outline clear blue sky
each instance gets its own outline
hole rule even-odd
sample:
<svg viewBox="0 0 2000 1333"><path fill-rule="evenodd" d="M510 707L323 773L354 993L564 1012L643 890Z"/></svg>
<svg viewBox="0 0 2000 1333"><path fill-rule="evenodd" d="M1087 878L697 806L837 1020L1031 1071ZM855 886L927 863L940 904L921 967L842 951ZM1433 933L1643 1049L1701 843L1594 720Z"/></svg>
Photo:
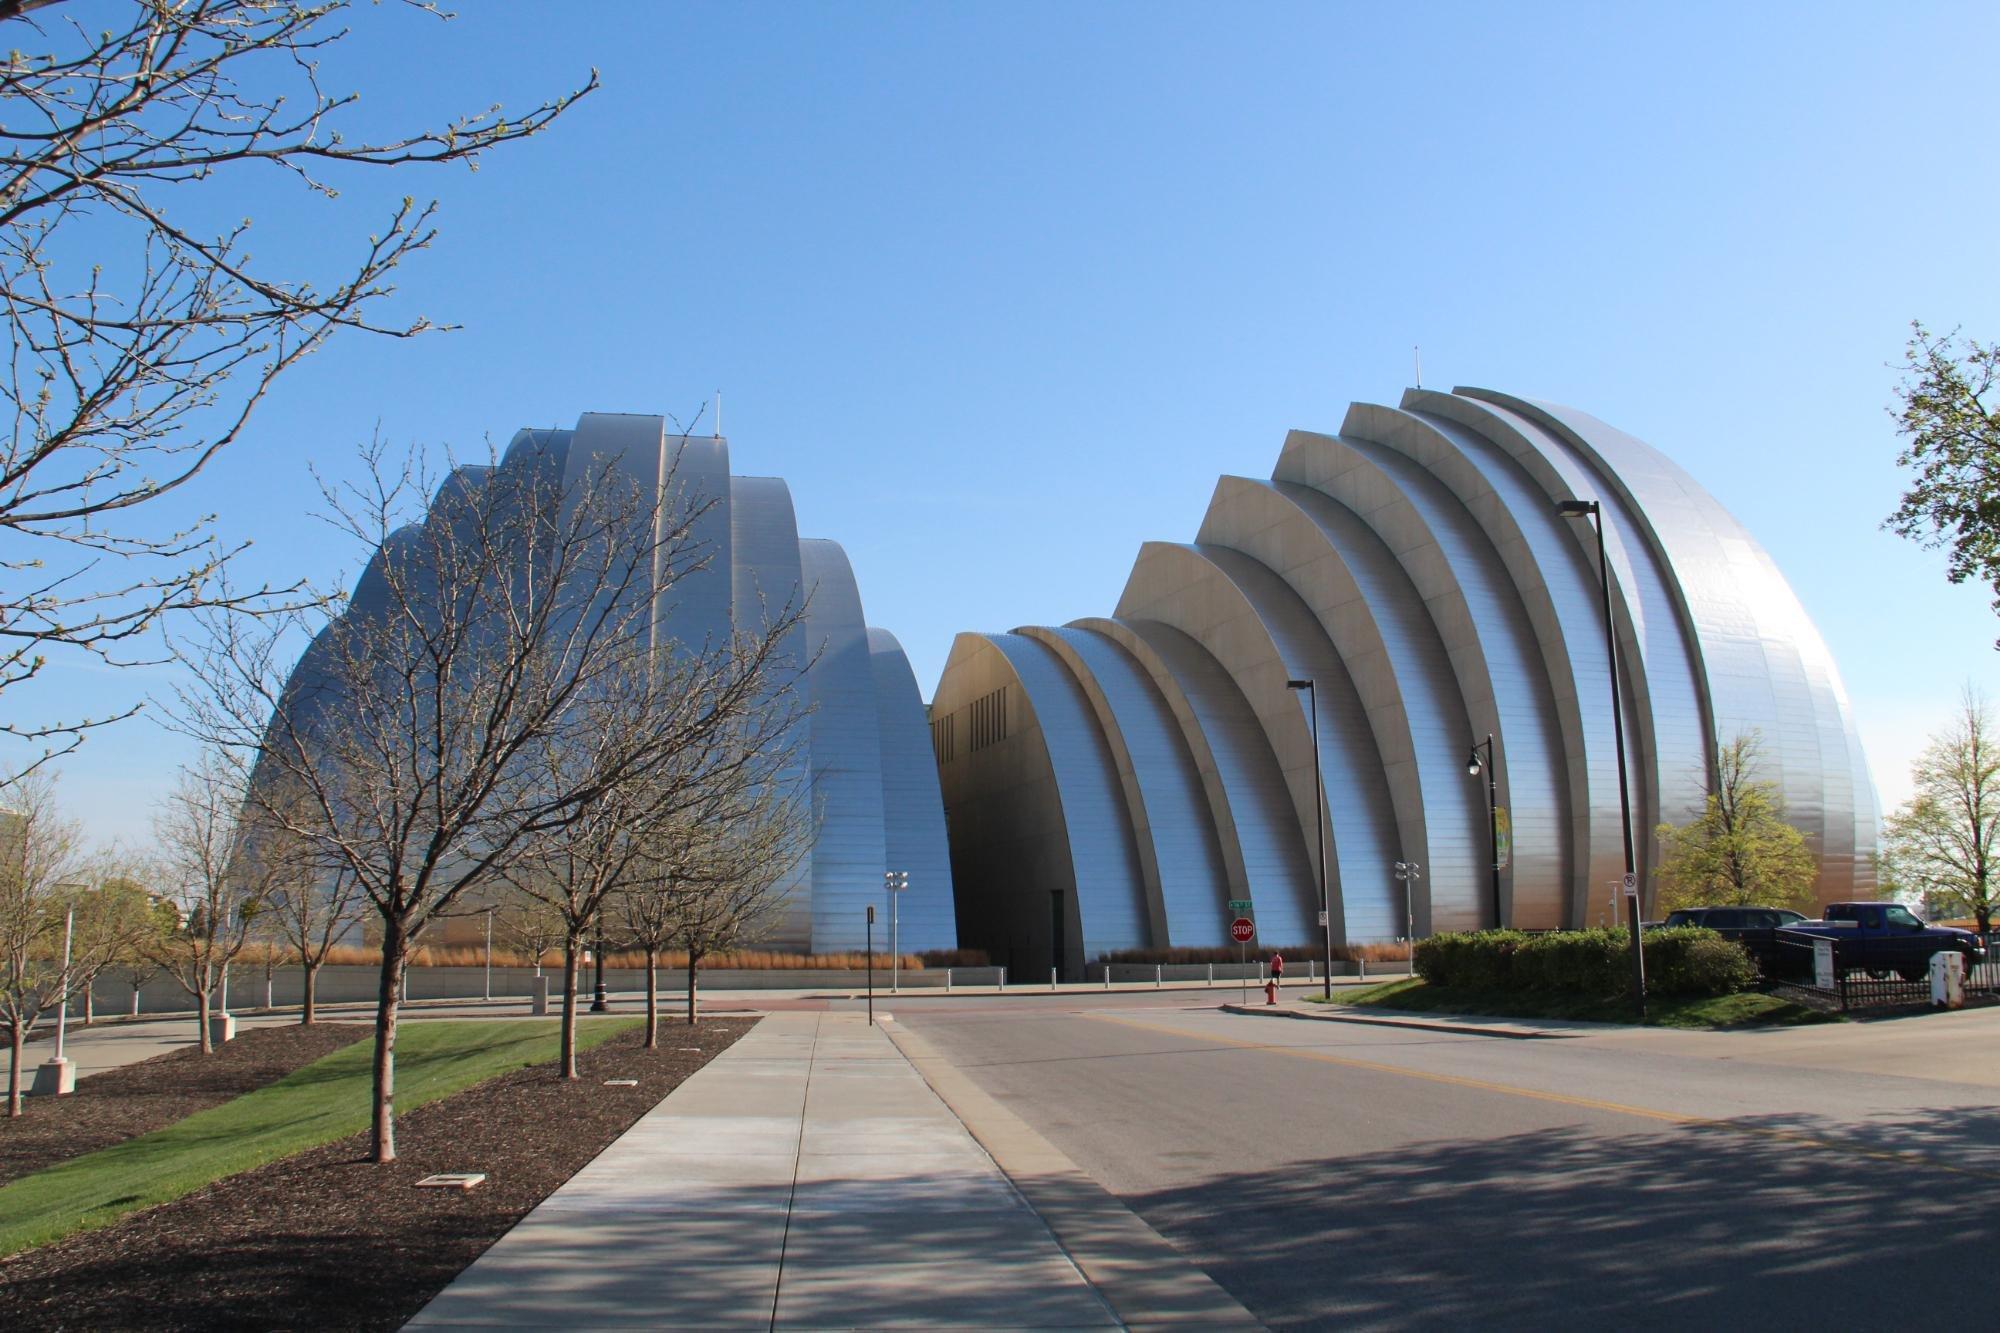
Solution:
<svg viewBox="0 0 2000 1333"><path fill-rule="evenodd" d="M606 86L543 138L490 156L482 170L361 176L331 211L279 190L227 201L257 219L260 257L308 257L409 190L443 199L441 240L403 275L403 306L465 329L412 342L348 338L297 371L197 491L227 533L257 541L243 575L328 579L359 559L309 522L308 460L338 474L370 431L474 451L524 425L567 425L587 409L691 414L720 386L736 471L789 479L805 534L839 539L853 558L870 620L900 635L928 694L955 634L1108 612L1142 540L1191 540L1217 474L1268 475L1287 428L1335 429L1349 400L1397 401L1420 343L1427 385L1476 384L1577 405L1664 449L1714 492L1769 549L1834 649L1886 800L1907 796L1907 762L1968 679L2000 693L1999 625L1980 589L1948 587L1940 559L1878 530L1900 489L1888 406L1908 319L2000 338L1992 150L2000 8L1969 5L1235 5L1147 4L541 5L489 2L448 25L365 5L326 69L387 124L501 101L518 110L599 68ZM65 794L102 834L138 837L183 745L142 722L99 736L65 765ZM163 680L60 666L10 713L106 706Z"/></svg>

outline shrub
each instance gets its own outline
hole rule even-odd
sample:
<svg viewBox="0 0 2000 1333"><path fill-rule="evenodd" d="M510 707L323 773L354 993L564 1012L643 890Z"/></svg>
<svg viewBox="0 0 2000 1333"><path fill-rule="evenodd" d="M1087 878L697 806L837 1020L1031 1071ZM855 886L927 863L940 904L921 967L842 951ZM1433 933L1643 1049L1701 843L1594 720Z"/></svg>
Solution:
<svg viewBox="0 0 2000 1333"><path fill-rule="evenodd" d="M1579 931L1555 932L1532 937L1515 955L1513 972L1520 989L1598 997L1616 994L1626 986L1629 975L1629 934L1617 928L1596 928Z"/></svg>
<svg viewBox="0 0 2000 1333"><path fill-rule="evenodd" d="M1416 943L1414 969L1430 985L1468 990L1537 991L1599 998L1618 995L1630 985L1630 935L1618 927L1531 935L1511 930L1439 934ZM1649 991L1664 995L1719 995L1736 991L1754 981L1755 969L1743 948L1710 930L1689 927L1647 932L1644 939Z"/></svg>
<svg viewBox="0 0 2000 1333"><path fill-rule="evenodd" d="M1416 942L1412 969L1429 984L1477 990L1513 989L1512 965L1515 952L1532 937L1520 931L1497 930L1472 933L1443 933Z"/></svg>
<svg viewBox="0 0 2000 1333"><path fill-rule="evenodd" d="M1756 971L1753 962L1741 945L1705 928L1684 927L1647 932L1643 938L1649 992L1670 995L1717 995L1735 992L1754 982Z"/></svg>

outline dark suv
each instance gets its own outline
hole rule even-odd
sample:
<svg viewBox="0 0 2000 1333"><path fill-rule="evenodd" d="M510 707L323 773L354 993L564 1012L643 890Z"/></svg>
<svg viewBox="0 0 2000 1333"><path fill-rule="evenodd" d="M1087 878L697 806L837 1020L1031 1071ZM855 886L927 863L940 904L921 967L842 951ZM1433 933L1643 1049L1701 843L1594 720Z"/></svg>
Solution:
<svg viewBox="0 0 2000 1333"><path fill-rule="evenodd" d="M1667 927L1692 926L1707 928L1742 945L1762 972L1770 972L1779 955L1777 931L1808 919L1801 912L1763 907L1723 907L1719 906L1676 910L1670 913L1663 924Z"/></svg>

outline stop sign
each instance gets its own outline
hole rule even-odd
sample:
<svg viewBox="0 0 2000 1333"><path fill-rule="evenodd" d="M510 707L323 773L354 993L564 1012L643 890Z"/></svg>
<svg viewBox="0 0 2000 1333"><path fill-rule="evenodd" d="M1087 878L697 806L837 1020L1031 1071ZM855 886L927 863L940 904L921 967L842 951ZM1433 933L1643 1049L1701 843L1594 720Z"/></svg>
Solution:
<svg viewBox="0 0 2000 1333"><path fill-rule="evenodd" d="M1246 917L1238 917L1231 923L1230 930L1231 937L1238 943L1248 943L1254 936L1255 930L1253 921Z"/></svg>

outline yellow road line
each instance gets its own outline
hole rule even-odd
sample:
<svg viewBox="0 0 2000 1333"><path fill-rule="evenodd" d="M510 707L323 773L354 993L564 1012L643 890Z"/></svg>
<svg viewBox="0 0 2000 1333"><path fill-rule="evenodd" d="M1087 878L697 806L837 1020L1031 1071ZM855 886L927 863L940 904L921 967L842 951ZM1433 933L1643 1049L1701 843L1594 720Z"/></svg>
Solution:
<svg viewBox="0 0 2000 1333"><path fill-rule="evenodd" d="M1582 1097L1342 1056L1311 1048L1247 1041L1105 1013L1087 1013L1080 1015L1099 1021L1247 1050L1271 1053L1349 1068L1683 1126L1724 1130L1860 1157L1922 1166L1943 1172L2000 1181L2000 1172L1950 1164L1922 1155L1890 1149L1872 1149L1851 1141L1836 1143L1794 1131Z"/></svg>

